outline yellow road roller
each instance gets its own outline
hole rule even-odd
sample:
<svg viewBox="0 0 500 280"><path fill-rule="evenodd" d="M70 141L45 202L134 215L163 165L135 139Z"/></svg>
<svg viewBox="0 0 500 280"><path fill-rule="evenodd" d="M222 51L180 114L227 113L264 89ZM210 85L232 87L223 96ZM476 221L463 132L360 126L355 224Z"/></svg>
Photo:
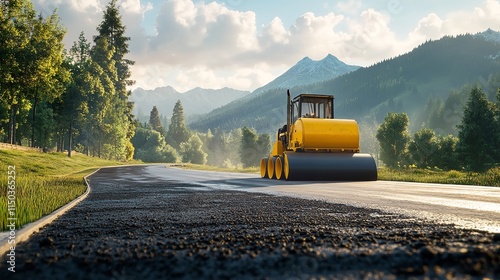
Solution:
<svg viewBox="0 0 500 280"><path fill-rule="evenodd" d="M294 180L362 181L377 180L377 168L373 157L369 154L360 153L359 136L359 129L356 120L334 118L334 96L330 95L310 94L301 94L291 100L290 91L287 91L287 122L282 128L278 129L272 151L268 158L262 158L260 164L260 173L262 178Z"/></svg>

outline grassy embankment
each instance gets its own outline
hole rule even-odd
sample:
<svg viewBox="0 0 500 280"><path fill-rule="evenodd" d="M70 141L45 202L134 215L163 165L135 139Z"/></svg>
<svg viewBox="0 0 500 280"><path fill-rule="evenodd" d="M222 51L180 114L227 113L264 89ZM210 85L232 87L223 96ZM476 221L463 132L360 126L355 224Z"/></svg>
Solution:
<svg viewBox="0 0 500 280"><path fill-rule="evenodd" d="M392 170L384 168L380 168L378 172L379 180L398 181L429 183L456 184L467 185L490 186L500 187L500 166L489 170L483 173L459 171L453 170L449 171L445 171L433 169L404 168L399 170Z"/></svg>
<svg viewBox="0 0 500 280"><path fill-rule="evenodd" d="M64 153L43 153L31 150L22 150L0 149L0 231L7 231L8 201L7 193L9 184L8 171L10 166L15 166L15 210L17 221L17 228L34 221L50 213L74 199L85 192L86 188L83 177L91 173L99 167L124 164L120 162L87 157L83 155L77 154L69 158Z"/></svg>
<svg viewBox="0 0 500 280"><path fill-rule="evenodd" d="M397 170L392 170L385 168L380 168L378 171L378 180L430 183L455 184L467 185L490 186L500 187L500 167L490 169L490 170L484 173L465 172L453 170L451 171L446 171L431 169L425 169L409 168ZM182 167L188 169L222 172L255 173L253 174L258 174L260 169L256 167L241 169L222 168L203 165L187 164L183 164Z"/></svg>

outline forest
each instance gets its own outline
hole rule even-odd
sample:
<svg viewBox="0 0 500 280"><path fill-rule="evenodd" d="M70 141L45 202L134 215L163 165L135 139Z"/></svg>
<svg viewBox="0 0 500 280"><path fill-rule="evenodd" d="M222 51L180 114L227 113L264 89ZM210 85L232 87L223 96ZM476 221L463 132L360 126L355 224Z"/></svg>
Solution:
<svg viewBox="0 0 500 280"><path fill-rule="evenodd" d="M376 137L380 144L380 159L389 167L395 169L411 166L421 168L445 170L461 170L483 172L500 166L500 89L497 93L496 103L489 101L485 93L478 87L474 87L470 90L460 123L458 127L458 137L451 135L439 135L432 129L427 127L419 130L412 137L408 130L409 120L407 113L389 113L377 130Z"/></svg>
<svg viewBox="0 0 500 280"><path fill-rule="evenodd" d="M182 103L179 99L174 107L169 124L163 123L155 105L151 111L149 122L143 123L138 123L132 142L136 149L135 158L146 162L179 162L199 164L206 164L231 169L252 167L258 165L262 157L267 157L271 148L270 138L268 134L257 134L255 130L247 127L240 128L227 133L221 130L209 130L205 133L189 130L186 125ZM169 129L164 129L166 124Z"/></svg>
<svg viewBox="0 0 500 280"><path fill-rule="evenodd" d="M141 123L132 115L133 103L128 100L131 93L128 87L132 86L130 67L135 63L127 58L129 37L124 36L126 27L122 24L116 0L111 0L104 12L102 22L98 25L92 42L87 41L85 34L81 33L77 42L68 50L64 49L63 39L66 33L55 10L50 16L37 15L29 0L1 1L2 14L0 29L4 43L0 47L1 63L0 86L0 142L39 148L49 151L67 151L69 157L73 151L95 157L118 160L138 159L147 162L188 162L229 167L246 167L256 165L261 155L265 156L270 148L269 134L257 135L254 129L243 127L229 133L218 130L201 133L188 130L184 120L182 104L178 100L169 124L159 118L157 108L152 109L150 123Z"/></svg>
<svg viewBox="0 0 500 280"><path fill-rule="evenodd" d="M7 143L60 151L67 150L70 157L73 150L92 156L121 160L132 159L134 152L131 140L135 130L135 123L132 113L133 104L127 100L131 92L126 88L132 85L130 67L134 62L126 58L130 38L124 36L125 28L121 21L116 0L111 0L104 12L102 21L96 28L97 34L93 36L93 42L88 42L83 32L69 50L64 49L63 39L66 32L56 12L46 17L36 13L31 2L27 0L0 1L1 12L0 27L3 42L0 46L1 63L0 82L0 139Z"/></svg>

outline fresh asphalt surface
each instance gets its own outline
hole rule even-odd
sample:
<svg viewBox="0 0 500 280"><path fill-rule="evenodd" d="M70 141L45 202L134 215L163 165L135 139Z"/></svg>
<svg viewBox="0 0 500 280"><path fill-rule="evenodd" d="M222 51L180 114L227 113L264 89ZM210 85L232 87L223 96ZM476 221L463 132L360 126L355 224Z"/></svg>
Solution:
<svg viewBox="0 0 500 280"><path fill-rule="evenodd" d="M175 176L176 180L192 184L198 184L218 189L228 189L263 192L273 194L328 201L328 202L345 204L360 207L377 209L398 214L403 214L445 223L452 223L462 227L500 233L500 188L457 185L431 184L404 182L378 181L374 182L295 182L261 179L259 175L247 174L208 172L170 168L166 169L162 166L151 166L144 170L144 176L167 179ZM142 180L141 177L132 177L125 174L122 180Z"/></svg>
<svg viewBox="0 0 500 280"><path fill-rule="evenodd" d="M255 175L196 171L153 165L106 168L90 177L91 193L86 199L25 242L16 245L16 273L9 272L6 261L0 262L0 279L278 279L359 278L369 279L426 278L449 279L500 279L500 188L385 182L291 182L262 179Z"/></svg>

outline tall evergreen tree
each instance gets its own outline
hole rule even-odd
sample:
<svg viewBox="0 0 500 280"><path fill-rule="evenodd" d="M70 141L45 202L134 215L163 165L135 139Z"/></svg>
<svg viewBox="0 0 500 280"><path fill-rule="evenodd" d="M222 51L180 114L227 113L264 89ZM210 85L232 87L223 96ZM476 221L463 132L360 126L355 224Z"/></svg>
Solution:
<svg viewBox="0 0 500 280"><path fill-rule="evenodd" d="M190 133L187 128L185 121L184 113L182 104L179 99L174 106L170 124L168 130L166 134L166 140L168 144L177 149L179 149L182 142L187 142L190 137Z"/></svg>
<svg viewBox="0 0 500 280"><path fill-rule="evenodd" d="M125 36L126 29L122 22L117 5L117 0L111 0L104 13L103 20L97 28L98 34L94 40L96 43L106 37L109 49L112 49L112 59L117 76L113 81L115 85L115 91L119 100L115 105L114 109L124 115L126 119L127 125L125 129L125 148L131 147L130 140L133 136L135 130L134 123L134 117L132 113L133 107L133 103L128 99L132 92L125 87L135 84L130 78L131 74L130 67L135 62L124 57L129 53L128 44L131 38ZM132 152L126 151L129 158Z"/></svg>
<svg viewBox="0 0 500 280"><path fill-rule="evenodd" d="M90 56L90 45L87 41L82 31L77 42L75 42L71 48L66 63L70 69L72 78L70 83L61 98L60 113L61 117L60 122L62 122L66 131L67 128L68 142L68 158L72 155L74 131L78 129L82 131L86 129L85 124L89 111L88 94L91 94L93 84L99 83L99 77L93 76L90 67L92 63ZM63 145L59 144L61 150ZM85 146L89 147L87 142Z"/></svg>
<svg viewBox="0 0 500 280"><path fill-rule="evenodd" d="M376 137L380 144L380 158L385 164L391 168L397 168L405 159L407 151L407 148L410 138L408 130L409 123L409 119L406 113L397 113L389 112L383 122L378 128Z"/></svg>
<svg viewBox="0 0 500 280"><path fill-rule="evenodd" d="M124 58L129 52L128 47L129 47L128 43L131 39L125 36L126 29L122 22L117 5L117 0L111 0L106 8L104 12L103 20L97 28L98 34L93 41L97 41L104 37L106 37L110 47L114 48L113 57L118 76L117 83L117 91L121 94L126 94L125 86L129 86L134 84L134 81L129 80L131 73L129 67L135 62Z"/></svg>
<svg viewBox="0 0 500 280"><path fill-rule="evenodd" d="M117 76L115 67L112 59L113 55L113 48L109 46L107 38L103 37L98 40L91 50L91 59L94 63L91 64L88 71L94 76L99 77L99 82L92 85L88 101L89 107L88 122L87 128L92 139L92 155L100 157L103 150L104 145L112 142L116 145L122 144L121 140L117 143L112 128L124 125L120 122L115 122L120 120L120 111L116 109L117 102L114 80L115 82Z"/></svg>
<svg viewBox="0 0 500 280"><path fill-rule="evenodd" d="M495 120L493 104L487 100L487 97L479 87L474 87L471 91L464 112L461 124L458 126L459 132L458 136L459 140L457 150L460 159L467 170L478 171L483 171L491 166L495 163L493 152L495 148L496 140L492 134L499 129L495 125Z"/></svg>
<svg viewBox="0 0 500 280"><path fill-rule="evenodd" d="M151 111L150 115L149 124L150 128L158 132L162 135L165 135L165 133L161 120L159 113L156 106L153 106L153 108Z"/></svg>

